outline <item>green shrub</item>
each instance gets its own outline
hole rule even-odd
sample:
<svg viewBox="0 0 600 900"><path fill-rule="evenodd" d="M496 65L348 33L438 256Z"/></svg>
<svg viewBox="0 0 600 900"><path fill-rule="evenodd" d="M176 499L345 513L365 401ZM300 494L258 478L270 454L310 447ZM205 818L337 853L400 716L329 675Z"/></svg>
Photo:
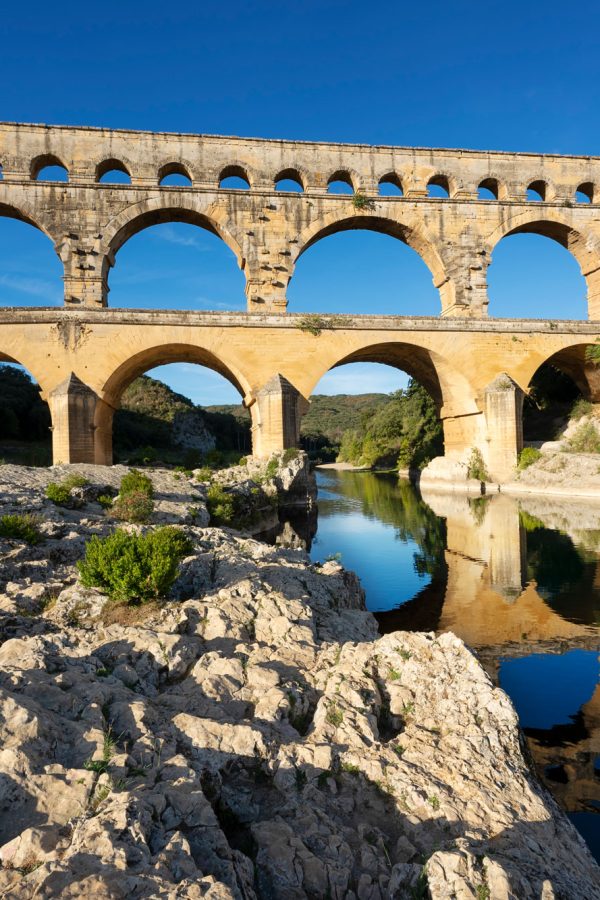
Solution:
<svg viewBox="0 0 600 900"><path fill-rule="evenodd" d="M211 524L228 526L232 527L239 512L239 501L235 494L225 491L222 485L218 484L213 484L208 488L207 499L207 506L211 519Z"/></svg>
<svg viewBox="0 0 600 900"><path fill-rule="evenodd" d="M472 448L468 464L467 478L484 482L490 480L481 452L478 448Z"/></svg>
<svg viewBox="0 0 600 900"><path fill-rule="evenodd" d="M43 538L39 530L39 520L34 516L30 514L8 514L0 517L0 537L11 539L21 540L31 545L39 543Z"/></svg>
<svg viewBox="0 0 600 900"><path fill-rule="evenodd" d="M68 476L62 481L62 485L66 487L70 490L74 488L83 487L89 484L89 479L82 475L76 473L72 473L72 474Z"/></svg>
<svg viewBox="0 0 600 900"><path fill-rule="evenodd" d="M591 453L595 454L600 453L600 434L595 425L591 422L585 422L579 426L567 445L568 452L577 453Z"/></svg>
<svg viewBox="0 0 600 900"><path fill-rule="evenodd" d="M71 502L71 496L70 489L66 484L62 483L50 482L47 487L45 493L47 498L57 505L63 506Z"/></svg>
<svg viewBox="0 0 600 900"><path fill-rule="evenodd" d="M71 492L74 488L82 487L90 483L86 477L76 473L72 473L63 479L60 483L54 482L50 482L46 489L46 497L56 505L64 506L69 505L74 501Z"/></svg>
<svg viewBox="0 0 600 900"><path fill-rule="evenodd" d="M265 470L264 477L265 480L271 480L276 476L279 469L279 460L275 457L268 461L268 463Z"/></svg>
<svg viewBox="0 0 600 900"><path fill-rule="evenodd" d="M123 521L140 524L148 522L154 510L154 501L145 491L138 490L128 492L123 495L119 495L112 505L111 510L111 514L116 518Z"/></svg>
<svg viewBox="0 0 600 900"><path fill-rule="evenodd" d="M543 456L539 449L531 447L525 447L520 451L518 459L518 470L524 470L539 460Z"/></svg>
<svg viewBox="0 0 600 900"><path fill-rule="evenodd" d="M578 420L584 416L589 414L593 411L593 406L591 402L581 397L574 403L569 416L573 419Z"/></svg>
<svg viewBox="0 0 600 900"><path fill-rule="evenodd" d="M296 448L292 447L285 450L282 456L282 464L286 465L293 460L297 459L300 451Z"/></svg>
<svg viewBox="0 0 600 900"><path fill-rule="evenodd" d="M212 477L212 470L207 467L203 467L196 471L195 477L196 481L200 482L205 483L210 481Z"/></svg>
<svg viewBox="0 0 600 900"><path fill-rule="evenodd" d="M122 498L131 493L144 493L151 498L154 496L154 490L151 478L135 469L132 469L122 478L119 489L119 497Z"/></svg>
<svg viewBox="0 0 600 900"><path fill-rule="evenodd" d="M86 545L85 558L78 563L82 585L89 587L95 587L108 594L112 600L137 604L166 597L176 578L180 561L194 549L188 538L179 530L170 525L144 534L129 533L119 528L104 539L94 535Z"/></svg>
<svg viewBox="0 0 600 900"><path fill-rule="evenodd" d="M102 494L97 497L97 501L103 509L110 509L113 505L114 498L108 494Z"/></svg>

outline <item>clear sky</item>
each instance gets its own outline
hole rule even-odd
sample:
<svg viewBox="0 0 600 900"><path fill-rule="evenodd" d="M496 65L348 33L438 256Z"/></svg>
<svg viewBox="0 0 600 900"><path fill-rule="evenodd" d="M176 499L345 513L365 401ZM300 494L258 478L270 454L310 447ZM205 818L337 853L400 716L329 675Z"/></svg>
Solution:
<svg viewBox="0 0 600 900"><path fill-rule="evenodd" d="M370 3L306 0L301 4L257 2L104 3L92 8L65 1L57 8L35 2L2 16L2 51L0 55L1 119L8 120L322 140L588 154L600 153L600 58L596 48L600 11L595 2L488 2ZM438 314L440 302L426 267L412 250L392 238L367 232L345 232L320 241L300 259L288 293L291 311ZM244 309L243 277L230 250L212 235L190 225L159 225L133 237L119 252L110 277L110 305L213 309ZM523 234L505 239L496 249L489 273L490 314L584 318L585 290L578 266L567 251L545 238ZM21 223L0 218L0 302L5 305L45 305L62 302L61 268L46 236ZM195 366L168 367L162 376L177 389L203 404L234 401L238 395L222 378ZM400 373L378 366L347 367L331 372L316 389L321 392L391 390L406 382Z"/></svg>

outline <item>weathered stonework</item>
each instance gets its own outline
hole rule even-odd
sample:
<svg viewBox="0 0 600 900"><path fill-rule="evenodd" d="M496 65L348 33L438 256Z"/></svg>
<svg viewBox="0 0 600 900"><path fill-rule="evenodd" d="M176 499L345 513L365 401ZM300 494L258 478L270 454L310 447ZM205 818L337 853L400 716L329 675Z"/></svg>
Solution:
<svg viewBox="0 0 600 900"><path fill-rule="evenodd" d="M50 237L64 266L65 310L6 310L0 313L0 359L23 363L40 383L53 415L54 461L112 462L112 419L126 385L149 368L166 363L188 361L208 366L233 382L252 414L253 452L260 457L298 443L300 418L318 381L333 366L354 361L381 362L401 368L422 382L434 398L444 425L446 456L463 459L472 447L479 447L493 479L504 480L512 470L521 443L520 412L523 394L537 368L548 360L569 374L592 402L599 400L600 370L588 347L600 338L600 217L596 203L600 192L600 158L345 145L11 124L0 124L0 213L34 224ZM414 248L429 267L440 294L441 317L335 316L314 332L302 316L286 314L286 290L299 255L316 241L339 230L365 228L390 234ZM119 248L136 232L162 221L188 221L216 233L232 248L245 275L249 314L235 314L103 309L107 304L109 272ZM486 273L493 249L505 235L532 231L555 239L574 254L587 281L590 323L487 319ZM36 181L42 167L60 162L68 171L68 183ZM129 173L131 185L98 183L111 168ZM189 175L190 187L161 186L161 178L174 172ZM249 190L224 189L218 185L230 174L247 178ZM327 193L329 182L344 180L355 193L351 196ZM294 177L302 189L296 193L276 191L278 181ZM445 200L427 197L428 184L444 185L450 194ZM379 185L387 182L402 187L403 196L381 197ZM66 393L58 388L73 376L83 387ZM496 390L500 375L513 386L506 396ZM490 188L497 199L478 200L478 187ZM543 201L527 200L527 187L536 188ZM577 190L591 202L576 202ZM81 389L89 390L82 406Z"/></svg>
<svg viewBox="0 0 600 900"><path fill-rule="evenodd" d="M109 272L121 244L138 231L160 221L189 221L218 234L234 252L245 275L249 311L286 310L286 288L300 254L321 237L344 229L361 227L391 234L414 248L427 264L440 294L442 315L479 317L487 314L486 272L495 246L506 234L528 231L551 237L573 252L587 281L590 318L600 318L600 223L596 202L600 194L600 158L319 143L5 123L0 125L0 213L28 221L49 235L64 266L66 305L106 306ZM69 183L35 181L43 166L59 163L68 170ZM130 174L130 185L99 183L99 179L113 168ZM248 191L219 188L222 178L239 174L248 181ZM161 186L161 179L172 172L189 176L190 187ZM327 193L329 182L346 181L356 197ZM380 197L380 184L392 183L402 188L403 196ZM276 184L283 179L296 179L299 193L276 191ZM449 196L443 199L427 197L429 183L447 188ZM543 199L539 203L527 200L527 187L534 187ZM480 185L496 195L496 200L478 200ZM575 202L578 189L591 203Z"/></svg>

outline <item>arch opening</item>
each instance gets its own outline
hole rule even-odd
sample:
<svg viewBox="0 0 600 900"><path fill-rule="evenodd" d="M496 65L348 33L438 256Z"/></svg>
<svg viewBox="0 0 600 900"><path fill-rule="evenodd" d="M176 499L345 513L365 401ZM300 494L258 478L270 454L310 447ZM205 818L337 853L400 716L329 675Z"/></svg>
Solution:
<svg viewBox="0 0 600 900"><path fill-rule="evenodd" d="M188 170L182 163L173 162L162 166L159 170L158 175L158 180L159 186L178 187L192 187L192 179Z"/></svg>
<svg viewBox="0 0 600 900"><path fill-rule="evenodd" d="M119 160L112 158L99 163L96 169L96 180L99 183L116 184L131 184L131 176L129 171L125 165Z"/></svg>
<svg viewBox="0 0 600 900"><path fill-rule="evenodd" d="M429 179L427 186L427 194L429 198L446 199L450 197L450 183L447 176L442 174L438 174Z"/></svg>
<svg viewBox="0 0 600 900"><path fill-rule="evenodd" d="M525 445L538 448L547 442L561 441L560 448L568 453L592 453L600 455L600 345L596 343L574 345L564 349L551 356L538 367L530 380L523 406L523 436ZM558 460L558 471L566 464Z"/></svg>
<svg viewBox="0 0 600 900"><path fill-rule="evenodd" d="M62 282L63 266L48 235L43 232L40 227L20 211L12 207L0 204L0 306L11 307L34 306L33 307L62 305L64 291Z"/></svg>
<svg viewBox="0 0 600 900"><path fill-rule="evenodd" d="M301 424L301 444L313 459L328 462L337 460L355 465L378 468L419 469L444 452L443 433L439 413L442 403L442 393L435 366L426 350L398 343L367 348L353 353L338 362L322 377L314 388L310 400L310 407Z"/></svg>
<svg viewBox="0 0 600 900"><path fill-rule="evenodd" d="M498 200L500 195L500 190L498 181L494 178L486 178L479 183L478 190L478 199L483 200Z"/></svg>
<svg viewBox="0 0 600 900"><path fill-rule="evenodd" d="M488 273L489 316L514 318L583 319L588 318L587 299L589 285L582 274L581 265L586 264L589 251L582 236L560 223L548 221L534 221L513 229L495 245Z"/></svg>
<svg viewBox="0 0 600 900"><path fill-rule="evenodd" d="M51 417L48 403L41 397L41 389L31 373L10 356L0 353L0 456L4 461L20 465L37 466L49 466L52 462Z"/></svg>
<svg viewBox="0 0 600 900"><path fill-rule="evenodd" d="M231 165L223 169L219 177L219 188L241 190L249 190L251 186L247 171L243 167L236 165Z"/></svg>
<svg viewBox="0 0 600 900"><path fill-rule="evenodd" d="M0 166L0 180L3 180L3 167L1 163Z"/></svg>
<svg viewBox="0 0 600 900"><path fill-rule="evenodd" d="M404 192L402 182L399 176L394 173L389 173L380 178L378 188L380 196L394 197L395 196L403 196Z"/></svg>
<svg viewBox="0 0 600 900"><path fill-rule="evenodd" d="M546 182L542 180L537 180L529 184L526 191L526 197L528 201L535 202L546 202L548 190Z"/></svg>
<svg viewBox="0 0 600 900"><path fill-rule="evenodd" d="M327 184L327 193L334 194L352 195L355 191L355 187L350 173L344 170L340 170L332 174L329 178Z"/></svg>
<svg viewBox="0 0 600 900"><path fill-rule="evenodd" d="M590 182L586 182L579 185L575 193L576 202L581 203L594 203L594 185Z"/></svg>
<svg viewBox="0 0 600 900"><path fill-rule="evenodd" d="M190 468L207 465L211 467L236 463L241 456L251 452L250 416L239 404L244 392L241 382L228 367L207 350L184 345L167 345L139 353L113 373L106 386L105 400L98 404L95 423L97 435L97 458L109 461L114 443L114 459L137 465L181 465Z"/></svg>
<svg viewBox="0 0 600 900"><path fill-rule="evenodd" d="M309 236L303 247L288 289L289 312L329 312L353 314L438 315L440 311L440 296L435 286L446 281L441 263L430 244L420 235L389 219L358 215L336 221Z"/></svg>
<svg viewBox="0 0 600 900"><path fill-rule="evenodd" d="M276 191L292 192L299 193L304 192L304 184L303 179L298 170L289 168L284 170L277 175L274 181Z"/></svg>
<svg viewBox="0 0 600 900"><path fill-rule="evenodd" d="M58 157L50 154L44 154L34 159L31 164L31 168L30 172L32 180L41 181L64 182L68 182L69 178L68 169Z"/></svg>
<svg viewBox="0 0 600 900"><path fill-rule="evenodd" d="M231 239L220 231L218 225L195 211L169 206L141 214L125 224L115 235L104 263L104 276L107 283L110 271L110 305L127 308L214 310L243 310L245 306L245 276L239 265L234 264L232 253L241 265L241 253ZM114 259L114 268L109 267Z"/></svg>

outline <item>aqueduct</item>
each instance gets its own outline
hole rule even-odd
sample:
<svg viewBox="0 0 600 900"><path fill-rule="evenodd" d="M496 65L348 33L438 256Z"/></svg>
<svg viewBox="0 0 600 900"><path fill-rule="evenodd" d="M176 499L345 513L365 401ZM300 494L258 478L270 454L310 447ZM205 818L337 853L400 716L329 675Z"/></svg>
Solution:
<svg viewBox="0 0 600 900"><path fill-rule="evenodd" d="M443 421L446 455L459 457L478 446L494 478L504 480L513 469L521 442L521 403L534 372L547 360L568 373L592 402L600 401L600 373L592 347L600 333L600 158L297 142L0 123L0 214L29 223L49 236L64 267L64 309L0 309L0 360L22 363L38 381L51 410L55 462L112 462L112 415L126 386L138 375L157 364L187 360L208 366L231 380L251 412L254 454L263 455L298 442L300 420L314 386L330 368L351 361L385 362L418 378L433 396ZM286 291L298 257L313 243L334 232L361 228L386 233L410 245L428 265L440 297L440 317L368 316L304 317L287 311ZM108 277L120 247L137 231L167 220L191 222L216 234L233 250L246 279L247 313L207 313L110 309ZM504 236L520 232L538 233L559 242L575 256L587 284L589 322L488 319L486 273L495 246ZM46 165L62 166L67 181L39 180ZM244 179L246 189L228 189L223 183L231 174ZM113 170L126 174L127 185L100 180ZM172 173L186 176L188 184L176 187L163 182ZM328 192L333 181L348 185L348 195ZM431 184L443 188L447 197L429 196ZM396 196L381 196L381 185L394 185ZM278 190L278 183L292 179L296 190ZM491 199L479 199L483 187Z"/></svg>

